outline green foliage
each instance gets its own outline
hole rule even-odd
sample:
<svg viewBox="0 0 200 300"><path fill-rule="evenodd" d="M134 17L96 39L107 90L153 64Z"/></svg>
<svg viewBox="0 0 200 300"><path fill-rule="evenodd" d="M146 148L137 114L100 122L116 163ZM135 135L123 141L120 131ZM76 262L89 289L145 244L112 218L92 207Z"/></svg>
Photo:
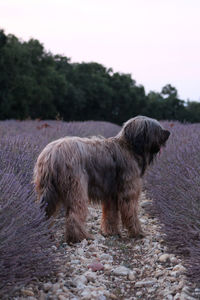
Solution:
<svg viewBox="0 0 200 300"><path fill-rule="evenodd" d="M191 122L195 123L193 122L199 122L200 118L200 103L193 101L189 102L188 100L187 105L187 115L188 113L187 120L188 118Z"/></svg>
<svg viewBox="0 0 200 300"><path fill-rule="evenodd" d="M61 118L67 121L78 120L99 120L108 121L120 124L126 120L138 114L144 114L159 119L200 122L200 103L192 102L185 103L183 100L179 99L177 90L169 84L162 88L161 93L151 92L146 96L144 86L138 86L132 78L130 74L122 74L106 68L102 65L94 62L88 63L71 63L69 58L61 55L54 55L46 51L41 43L37 40L31 39L27 42L23 42L13 35L5 35L4 31L0 29L0 119L24 119L29 118L52 119Z"/></svg>

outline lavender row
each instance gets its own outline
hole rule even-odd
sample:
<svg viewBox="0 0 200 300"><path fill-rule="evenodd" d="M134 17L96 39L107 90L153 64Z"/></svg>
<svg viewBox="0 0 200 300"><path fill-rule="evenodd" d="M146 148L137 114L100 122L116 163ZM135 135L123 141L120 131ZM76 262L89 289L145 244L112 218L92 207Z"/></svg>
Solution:
<svg viewBox="0 0 200 300"><path fill-rule="evenodd" d="M187 276L193 281L200 283L200 271L199 267L200 263L200 178L200 124L196 124L192 125L188 124L172 123L165 122L164 126L172 132L166 148L162 152L157 161L147 174L145 180L145 187L147 191L147 195L153 199L152 212L157 214L161 222L163 231L166 233L166 240L171 250L180 255L184 256L187 269Z"/></svg>

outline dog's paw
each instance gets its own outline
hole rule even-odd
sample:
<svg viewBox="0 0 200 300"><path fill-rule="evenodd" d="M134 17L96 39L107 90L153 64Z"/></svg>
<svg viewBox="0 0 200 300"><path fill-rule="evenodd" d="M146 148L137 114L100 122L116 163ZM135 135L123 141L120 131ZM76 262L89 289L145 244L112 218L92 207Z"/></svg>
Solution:
<svg viewBox="0 0 200 300"><path fill-rule="evenodd" d="M144 238L146 235L143 231L139 231L138 233L133 232L135 233L129 233L129 237L131 238L140 239Z"/></svg>
<svg viewBox="0 0 200 300"><path fill-rule="evenodd" d="M91 234L87 234L87 236L85 238L88 240L94 240L95 239L93 235Z"/></svg>
<svg viewBox="0 0 200 300"><path fill-rule="evenodd" d="M122 236L120 232L115 232L111 231L109 232L104 230L100 230L100 234L104 236L104 237L113 236L119 238L123 237Z"/></svg>
<svg viewBox="0 0 200 300"><path fill-rule="evenodd" d="M94 239L93 235L90 234L86 232L85 232L83 233L82 233L78 235L79 234L75 235L71 235L67 234L66 233L65 240L68 244L70 244L78 243L85 239L88 240L94 240Z"/></svg>

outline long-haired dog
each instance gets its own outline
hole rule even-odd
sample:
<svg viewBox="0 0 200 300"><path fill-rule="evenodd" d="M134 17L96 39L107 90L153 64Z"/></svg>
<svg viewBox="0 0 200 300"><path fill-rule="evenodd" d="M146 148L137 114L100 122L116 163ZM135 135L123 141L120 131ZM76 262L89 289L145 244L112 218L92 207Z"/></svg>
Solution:
<svg viewBox="0 0 200 300"><path fill-rule="evenodd" d="M101 202L102 206L102 211L101 232L105 235L114 235L119 234L119 221L121 216L122 225L126 227L131 237L140 237L144 235L139 221L137 212L138 204L138 199L141 192L141 179L148 165L152 163L156 155L165 144L171 132L164 129L158 121L144 116L138 116L127 121L124 125L119 133L114 137L108 138L101 138L95 137L89 138L69 137L61 138L48 144L41 153L37 160L34 171L34 181L40 202L45 209L47 217L52 216L57 210L60 204L63 204L66 212L66 242L77 242L90 237L85 228L85 223L87 215L89 202Z"/></svg>

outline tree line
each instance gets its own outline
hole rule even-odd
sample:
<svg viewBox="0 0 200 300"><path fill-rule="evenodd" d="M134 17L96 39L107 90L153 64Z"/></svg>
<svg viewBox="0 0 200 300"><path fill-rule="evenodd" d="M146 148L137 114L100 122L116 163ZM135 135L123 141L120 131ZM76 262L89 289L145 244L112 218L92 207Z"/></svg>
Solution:
<svg viewBox="0 0 200 300"><path fill-rule="evenodd" d="M102 65L94 62L88 63L71 63L70 59L62 55L55 55L45 50L43 45L37 39L31 39L27 42L21 40L15 36L10 34L6 35L4 31L0 29L0 119L25 119L29 118L34 119L54 119L58 118L66 121L83 120L101 120L113 122L119 124L132 117L139 114L146 115L161 120L175 120L191 122L200 122L200 103L193 101L186 102L179 99L177 89L169 84L163 87L160 93L152 91L146 94L143 86L137 84L130 74L126 74L115 72L110 68L106 68Z"/></svg>

